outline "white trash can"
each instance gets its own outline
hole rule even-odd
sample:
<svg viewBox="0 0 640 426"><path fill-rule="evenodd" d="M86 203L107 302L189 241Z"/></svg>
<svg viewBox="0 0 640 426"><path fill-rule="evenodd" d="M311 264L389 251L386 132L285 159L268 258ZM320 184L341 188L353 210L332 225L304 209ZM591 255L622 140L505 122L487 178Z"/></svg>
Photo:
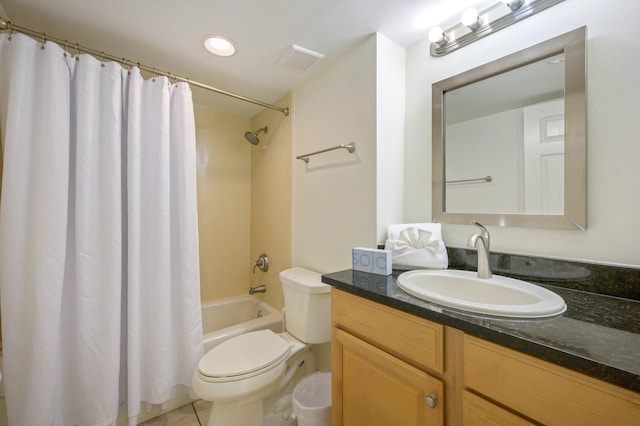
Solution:
<svg viewBox="0 0 640 426"><path fill-rule="evenodd" d="M302 379L294 389L292 396L292 402L294 414L298 422L298 426L331 426L331 373L318 372L310 375Z"/></svg>

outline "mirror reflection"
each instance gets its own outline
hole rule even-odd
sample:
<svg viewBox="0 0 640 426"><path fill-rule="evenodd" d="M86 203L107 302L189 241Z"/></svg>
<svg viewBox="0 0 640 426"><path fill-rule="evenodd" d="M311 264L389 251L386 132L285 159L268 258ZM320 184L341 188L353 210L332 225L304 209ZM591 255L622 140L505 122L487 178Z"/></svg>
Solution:
<svg viewBox="0 0 640 426"><path fill-rule="evenodd" d="M464 213L507 213L564 214L564 54L560 53L499 75L444 93L445 129L446 211Z"/></svg>

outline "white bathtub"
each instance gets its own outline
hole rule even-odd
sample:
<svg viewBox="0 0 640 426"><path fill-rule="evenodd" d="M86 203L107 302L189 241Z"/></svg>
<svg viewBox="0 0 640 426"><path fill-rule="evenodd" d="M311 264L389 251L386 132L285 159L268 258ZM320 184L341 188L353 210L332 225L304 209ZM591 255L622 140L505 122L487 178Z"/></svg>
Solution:
<svg viewBox="0 0 640 426"><path fill-rule="evenodd" d="M282 317L281 313L252 295L242 295L202 303L203 339L205 353L222 342L234 336L259 329L270 329L277 333L282 332Z"/></svg>

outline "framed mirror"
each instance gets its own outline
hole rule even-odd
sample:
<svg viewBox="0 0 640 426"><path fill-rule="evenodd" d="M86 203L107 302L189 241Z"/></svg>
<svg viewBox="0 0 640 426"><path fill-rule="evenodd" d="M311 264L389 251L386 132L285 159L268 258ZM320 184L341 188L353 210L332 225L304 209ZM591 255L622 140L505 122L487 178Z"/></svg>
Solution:
<svg viewBox="0 0 640 426"><path fill-rule="evenodd" d="M442 223L468 224L474 219L486 225L566 229L586 229L586 142L587 138L586 115L586 26L436 83L432 87L432 198L433 220Z"/></svg>

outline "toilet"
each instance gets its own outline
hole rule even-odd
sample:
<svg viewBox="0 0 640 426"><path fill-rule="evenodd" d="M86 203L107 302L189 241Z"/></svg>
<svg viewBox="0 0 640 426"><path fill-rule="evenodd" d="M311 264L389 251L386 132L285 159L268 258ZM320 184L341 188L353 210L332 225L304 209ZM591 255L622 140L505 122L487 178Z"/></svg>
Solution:
<svg viewBox="0 0 640 426"><path fill-rule="evenodd" d="M212 408L208 422L208 426L287 426L296 424L291 407L291 395L294 387L302 378L317 370L315 357L310 345L329 342L331 338L330 311L330 286L322 283L320 273L297 267L283 271L279 274L285 301L285 332L277 334L270 330L259 330L239 335L224 342L207 352L199 362L192 380L193 391L201 399L213 402Z"/></svg>

